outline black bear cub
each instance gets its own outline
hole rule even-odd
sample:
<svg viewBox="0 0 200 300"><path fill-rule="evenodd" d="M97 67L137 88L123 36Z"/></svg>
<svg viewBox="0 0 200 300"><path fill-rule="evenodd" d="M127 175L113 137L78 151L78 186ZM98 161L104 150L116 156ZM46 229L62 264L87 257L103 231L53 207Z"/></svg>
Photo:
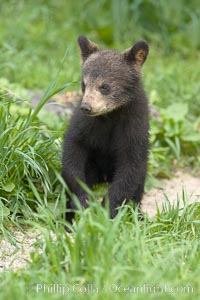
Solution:
<svg viewBox="0 0 200 300"><path fill-rule="evenodd" d="M118 207L122 204L124 200L134 201L135 204L139 205L144 191L144 185L147 169L149 130L149 117L148 102L141 81L141 68L147 57L148 53L148 46L146 42L140 41L135 44L130 48L123 52L119 52L115 50L103 50L84 36L79 36L78 41L81 52L83 64L82 69L82 89L83 95L79 104L76 108L65 136L62 163L62 175L69 188L78 198L82 206L85 208L89 205L87 204L88 195L78 182L80 180L86 184L90 188L97 183L106 182L110 183L108 194L110 202L110 212L111 218L115 217ZM77 208L72 199L68 195L67 208L73 211ZM67 213L66 217L68 221L72 221L73 213Z"/></svg>

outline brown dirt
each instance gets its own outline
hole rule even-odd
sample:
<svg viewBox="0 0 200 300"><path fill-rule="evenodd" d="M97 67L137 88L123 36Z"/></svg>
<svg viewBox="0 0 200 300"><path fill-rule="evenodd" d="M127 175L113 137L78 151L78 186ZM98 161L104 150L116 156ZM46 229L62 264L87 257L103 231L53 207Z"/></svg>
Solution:
<svg viewBox="0 0 200 300"><path fill-rule="evenodd" d="M0 242L0 271L5 271L11 269L15 271L16 271L20 268L25 268L30 261L31 261L30 257L30 253L34 251L34 243L36 242L36 238L42 234L37 230L33 231L28 229L27 233L22 233L19 229L13 228L12 233L15 238L16 242L16 245L14 245L6 239L2 239Z"/></svg>
<svg viewBox="0 0 200 300"><path fill-rule="evenodd" d="M163 189L153 188L151 191L144 195L142 202L142 210L150 216L150 217L155 216L156 212L156 203L160 210L161 208L166 196L167 196L171 203L176 203L180 199L180 207L183 207L184 204L182 200L183 191L189 204L196 202L200 202L200 177L195 177L189 174L177 171L174 178L170 179L163 179L162 181L163 185Z"/></svg>

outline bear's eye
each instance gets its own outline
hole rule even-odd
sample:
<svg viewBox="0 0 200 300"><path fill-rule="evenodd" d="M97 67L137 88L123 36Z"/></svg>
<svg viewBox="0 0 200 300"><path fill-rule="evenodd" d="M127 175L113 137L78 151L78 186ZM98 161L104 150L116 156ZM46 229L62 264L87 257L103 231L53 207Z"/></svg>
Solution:
<svg viewBox="0 0 200 300"><path fill-rule="evenodd" d="M82 81L81 84L82 91L84 94L85 90L85 86L86 88L84 81Z"/></svg>
<svg viewBox="0 0 200 300"><path fill-rule="evenodd" d="M99 88L100 92L104 95L106 95L110 93L110 86L107 84L102 84Z"/></svg>

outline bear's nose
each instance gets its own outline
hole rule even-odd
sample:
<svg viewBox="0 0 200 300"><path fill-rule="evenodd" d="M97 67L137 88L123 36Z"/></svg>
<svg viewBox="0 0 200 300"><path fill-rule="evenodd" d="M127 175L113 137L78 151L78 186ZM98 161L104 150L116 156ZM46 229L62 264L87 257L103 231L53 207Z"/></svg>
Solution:
<svg viewBox="0 0 200 300"><path fill-rule="evenodd" d="M91 113L92 111L92 106L91 108L90 104L86 103L82 103L80 109L81 107L81 110L85 113Z"/></svg>

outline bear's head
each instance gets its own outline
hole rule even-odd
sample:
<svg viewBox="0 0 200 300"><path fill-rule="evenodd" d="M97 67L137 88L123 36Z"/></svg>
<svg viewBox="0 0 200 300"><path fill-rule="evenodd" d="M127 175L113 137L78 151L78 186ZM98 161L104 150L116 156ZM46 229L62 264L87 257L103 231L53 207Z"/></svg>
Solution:
<svg viewBox="0 0 200 300"><path fill-rule="evenodd" d="M115 50L102 50L94 43L83 36L79 36L78 41L81 53L83 63L82 82L82 88L83 96L80 108L86 115L93 116L97 116L106 114L121 107L134 100L134 95L137 94L138 88L140 84L140 70L147 57L149 49L147 43L144 41L139 41L130 48L123 52L119 52Z"/></svg>

